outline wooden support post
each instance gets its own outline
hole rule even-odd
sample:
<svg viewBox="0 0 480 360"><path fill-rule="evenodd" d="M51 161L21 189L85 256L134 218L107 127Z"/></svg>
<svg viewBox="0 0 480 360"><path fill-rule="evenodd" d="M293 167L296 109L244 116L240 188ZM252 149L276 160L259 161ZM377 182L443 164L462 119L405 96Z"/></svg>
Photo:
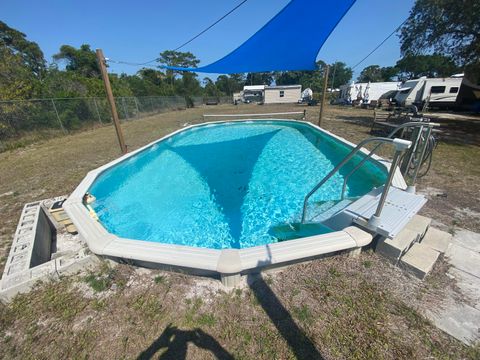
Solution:
<svg viewBox="0 0 480 360"><path fill-rule="evenodd" d="M323 88L322 99L321 101L319 115L318 126L322 127L323 113L325 105L326 96L327 92L328 79L329 73L329 66L327 65L325 65L324 81Z"/></svg>
<svg viewBox="0 0 480 360"><path fill-rule="evenodd" d="M96 49L96 53L99 66L102 76L111 110L113 121L115 128L119 144L122 154L124 154L127 152L127 148L125 142L118 115L108 75L105 60L102 49Z"/></svg>

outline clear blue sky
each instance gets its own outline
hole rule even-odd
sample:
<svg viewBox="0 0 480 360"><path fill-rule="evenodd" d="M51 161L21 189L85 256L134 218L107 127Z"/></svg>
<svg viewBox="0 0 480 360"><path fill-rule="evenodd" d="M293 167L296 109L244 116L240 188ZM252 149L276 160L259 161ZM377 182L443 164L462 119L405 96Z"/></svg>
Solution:
<svg viewBox="0 0 480 360"><path fill-rule="evenodd" d="M85 0L79 1L57 0L34 1L30 0L1 0L0 5L0 19L12 27L26 33L28 38L38 43L49 61L63 43L77 47L84 43L90 44L93 49L102 48L107 58L133 62L143 62L153 59L163 50L175 48L202 30L238 4L241 0L202 0L164 1ZM407 17L415 0L388 1L384 0L357 0L321 49L318 58L330 63L339 60L352 66L363 58ZM248 0L245 4L216 26L181 50L192 52L205 64L215 61L234 49L254 33L287 4L289 0ZM374 54L355 70L354 79L364 67L373 64L384 66L392 65L400 58L399 41L396 34ZM126 65L111 64L111 72L135 73L139 68ZM200 74L200 78L212 75Z"/></svg>

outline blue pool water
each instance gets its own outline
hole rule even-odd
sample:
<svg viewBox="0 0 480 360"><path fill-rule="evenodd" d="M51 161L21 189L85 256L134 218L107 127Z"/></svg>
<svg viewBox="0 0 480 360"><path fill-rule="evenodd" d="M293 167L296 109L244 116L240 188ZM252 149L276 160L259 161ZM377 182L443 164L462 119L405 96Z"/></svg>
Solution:
<svg viewBox="0 0 480 360"><path fill-rule="evenodd" d="M260 121L259 120L205 125L184 131L152 146L102 173L96 180L89 190L97 199L93 206L103 226L110 232L124 238L216 249L231 248L243 248L271 243L283 240L271 230L300 220L304 196L351 150L345 144L307 125L291 121ZM384 170L377 163L368 161L349 181L347 197L357 197L384 183L386 175ZM331 179L311 198L312 207L326 201L339 199L344 176L362 159L358 156ZM313 231L328 232L328 228L320 227ZM300 236L311 236L310 232Z"/></svg>

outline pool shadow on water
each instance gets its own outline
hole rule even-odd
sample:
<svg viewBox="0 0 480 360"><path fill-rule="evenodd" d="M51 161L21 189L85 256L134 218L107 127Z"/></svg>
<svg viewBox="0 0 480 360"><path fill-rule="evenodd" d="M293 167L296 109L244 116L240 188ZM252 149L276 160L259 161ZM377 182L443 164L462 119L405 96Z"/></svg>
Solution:
<svg viewBox="0 0 480 360"><path fill-rule="evenodd" d="M290 314L260 274L248 274L247 281L259 304L275 326L278 331L285 340L293 353L296 359L324 359L312 341L305 333L295 322ZM257 266L260 267L271 265L272 256L271 255L270 247L267 244L268 257L266 260L258 262Z"/></svg>
<svg viewBox="0 0 480 360"><path fill-rule="evenodd" d="M217 359L224 360L232 360L235 358L227 351L211 336L200 329L186 330L181 330L171 324L169 324L160 336L145 350L137 357L137 360L159 359L164 360L179 360L186 359L188 346L190 343L200 348L210 351ZM166 350L160 355L156 355L162 349Z"/></svg>
<svg viewBox="0 0 480 360"><path fill-rule="evenodd" d="M211 193L215 198L217 204L222 211L229 226L231 235L235 242L232 247L239 248L239 240L242 230L242 218L241 207L248 190L249 183L256 164L266 145L281 130L276 130L244 138L196 145L186 145L170 147L169 149L179 155L195 169L208 185Z"/></svg>

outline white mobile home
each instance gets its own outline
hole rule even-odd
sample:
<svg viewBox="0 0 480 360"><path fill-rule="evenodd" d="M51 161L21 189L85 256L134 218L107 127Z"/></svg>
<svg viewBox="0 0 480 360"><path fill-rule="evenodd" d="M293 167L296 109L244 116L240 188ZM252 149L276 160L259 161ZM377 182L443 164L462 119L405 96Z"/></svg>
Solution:
<svg viewBox="0 0 480 360"><path fill-rule="evenodd" d="M455 105L460 87L463 79L461 77L439 78L429 78L423 77L421 78L407 81L403 84L395 98L398 105L405 106L415 105L421 108L428 101L430 107L446 107Z"/></svg>
<svg viewBox="0 0 480 360"><path fill-rule="evenodd" d="M301 98L301 85L286 85L282 86L269 86L265 87L264 92L264 104L285 103L297 103Z"/></svg>

